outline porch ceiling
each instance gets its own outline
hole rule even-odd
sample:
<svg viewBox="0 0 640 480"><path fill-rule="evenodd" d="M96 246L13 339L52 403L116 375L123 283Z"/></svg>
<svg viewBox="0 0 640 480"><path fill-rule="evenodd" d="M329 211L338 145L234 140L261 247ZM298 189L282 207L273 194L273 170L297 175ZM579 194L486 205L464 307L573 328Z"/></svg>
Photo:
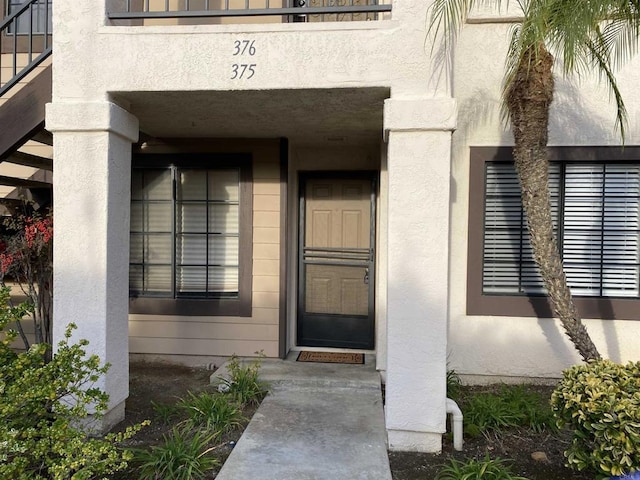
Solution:
<svg viewBox="0 0 640 480"><path fill-rule="evenodd" d="M336 89L263 90L168 92L127 92L114 95L129 104L128 109L140 120L140 130L153 137L169 137L264 138L287 137L290 141L302 144L341 144L356 145L378 143L382 137L383 113L383 101L390 96L388 88L342 88Z"/></svg>

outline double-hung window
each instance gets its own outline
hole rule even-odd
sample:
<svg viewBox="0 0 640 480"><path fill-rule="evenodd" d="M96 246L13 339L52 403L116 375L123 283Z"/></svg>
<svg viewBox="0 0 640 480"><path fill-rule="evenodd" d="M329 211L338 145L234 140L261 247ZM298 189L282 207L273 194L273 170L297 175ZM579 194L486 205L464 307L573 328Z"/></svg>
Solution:
<svg viewBox="0 0 640 480"><path fill-rule="evenodd" d="M130 310L139 313L168 313L190 315L250 315L251 214L250 169L248 161L225 161L199 156L176 157L172 156L145 155L145 159L134 163L132 173L130 235L130 295L132 299Z"/></svg>
<svg viewBox="0 0 640 480"><path fill-rule="evenodd" d="M555 149L550 166L549 184L554 229L569 286L577 299L582 316L630 318L626 312L640 297L640 159L627 158L633 153L611 148L607 157L607 148L599 147L597 158L592 154L572 155L570 149ZM524 298L535 316L545 316L549 313L542 279L534 262L527 226L527 221L521 205L519 185L513 162L502 160L507 154L494 154L492 159L472 159L472 174L482 178L481 225L474 224L470 215L468 313L526 316L526 312L516 306ZM471 210L477 210L472 198ZM477 198L478 191L471 196Z"/></svg>

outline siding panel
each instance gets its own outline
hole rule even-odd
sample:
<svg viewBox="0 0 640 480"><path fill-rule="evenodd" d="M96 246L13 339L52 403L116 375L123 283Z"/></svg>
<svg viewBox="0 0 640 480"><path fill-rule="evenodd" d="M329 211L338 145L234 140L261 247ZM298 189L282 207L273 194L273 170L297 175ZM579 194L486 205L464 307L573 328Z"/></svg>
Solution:
<svg viewBox="0 0 640 480"><path fill-rule="evenodd" d="M162 321L148 322L134 322L129 322L129 337L157 338L203 339L216 340L254 341L269 340L277 340L278 330L278 325L254 325L231 323L211 323L191 322L179 323Z"/></svg>
<svg viewBox="0 0 640 480"><path fill-rule="evenodd" d="M130 352L146 354L225 356L236 354L242 356L253 356L256 351L263 351L268 357L277 357L280 315L279 308L280 262L280 172L278 142L268 145L263 141L257 141L252 149L253 159L253 246L252 317L193 317L146 315L129 315L130 343ZM234 151L227 143L219 147L224 151Z"/></svg>

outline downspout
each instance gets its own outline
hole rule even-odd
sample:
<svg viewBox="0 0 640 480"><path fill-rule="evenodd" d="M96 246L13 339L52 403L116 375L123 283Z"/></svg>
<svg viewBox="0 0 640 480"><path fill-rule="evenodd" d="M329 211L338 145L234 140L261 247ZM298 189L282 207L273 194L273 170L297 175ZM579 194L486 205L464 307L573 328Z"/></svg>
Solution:
<svg viewBox="0 0 640 480"><path fill-rule="evenodd" d="M452 427L453 431L453 446L456 451L462 451L463 447L463 416L462 412L455 401L449 398L446 398L446 413L451 416Z"/></svg>

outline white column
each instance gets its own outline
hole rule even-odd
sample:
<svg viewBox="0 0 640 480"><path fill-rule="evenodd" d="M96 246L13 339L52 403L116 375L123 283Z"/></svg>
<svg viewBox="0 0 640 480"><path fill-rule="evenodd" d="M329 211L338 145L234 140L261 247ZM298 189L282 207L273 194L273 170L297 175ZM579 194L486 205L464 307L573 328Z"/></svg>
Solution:
<svg viewBox="0 0 640 480"><path fill-rule="evenodd" d="M392 450L435 452L441 451L441 437L445 430L446 369L448 302L448 264L451 132L455 126L456 108L453 99L392 99L385 101L384 126L388 144L388 286L386 416L389 445Z"/></svg>
<svg viewBox="0 0 640 480"><path fill-rule="evenodd" d="M109 411L100 426L105 430L124 418L124 402L128 395L128 279L131 143L138 139L138 120L118 106L108 102L92 103L53 103L47 105L46 128L54 133L54 277L53 338L55 343L62 339L67 325L72 322L78 326L73 339L89 339L88 353L98 355L102 361L112 364L109 373L96 385L110 395Z"/></svg>

